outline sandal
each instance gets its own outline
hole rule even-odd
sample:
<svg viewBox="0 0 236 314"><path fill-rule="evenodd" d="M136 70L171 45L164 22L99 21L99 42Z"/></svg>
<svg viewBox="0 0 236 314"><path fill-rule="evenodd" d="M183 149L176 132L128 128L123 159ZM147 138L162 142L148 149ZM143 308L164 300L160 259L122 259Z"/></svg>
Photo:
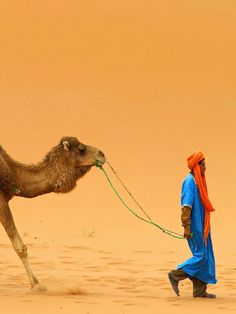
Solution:
<svg viewBox="0 0 236 314"><path fill-rule="evenodd" d="M173 289L177 296L180 296L178 286L178 281L175 280L172 276L171 272L169 272L168 275L168 277Z"/></svg>

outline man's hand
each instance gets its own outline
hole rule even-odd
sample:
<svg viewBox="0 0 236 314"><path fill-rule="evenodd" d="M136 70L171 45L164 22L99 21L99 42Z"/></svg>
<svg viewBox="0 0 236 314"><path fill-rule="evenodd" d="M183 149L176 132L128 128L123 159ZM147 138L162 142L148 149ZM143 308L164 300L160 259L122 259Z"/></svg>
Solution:
<svg viewBox="0 0 236 314"><path fill-rule="evenodd" d="M191 231L190 226L186 226L184 229L184 237L187 239L191 239L192 235L191 236Z"/></svg>

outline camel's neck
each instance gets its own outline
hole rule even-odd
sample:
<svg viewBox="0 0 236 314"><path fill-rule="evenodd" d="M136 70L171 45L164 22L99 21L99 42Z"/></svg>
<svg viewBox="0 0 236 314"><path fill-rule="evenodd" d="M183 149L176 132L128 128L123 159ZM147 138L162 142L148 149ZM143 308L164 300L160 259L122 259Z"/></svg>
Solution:
<svg viewBox="0 0 236 314"><path fill-rule="evenodd" d="M61 167L59 168L55 165L46 164L48 165L42 164L32 169L27 169L23 168L18 170L20 175L19 176L20 180L16 181L20 183L18 188L22 191L19 196L31 198L34 197L52 192L59 193L65 193L69 192L75 188L77 180L83 176L89 171L91 167L83 167L75 169L66 168ZM22 177L24 178L22 181Z"/></svg>
<svg viewBox="0 0 236 314"><path fill-rule="evenodd" d="M76 168L67 161L61 160L60 154L54 149L52 159L52 153L50 152L47 154L43 161L34 165L27 165L17 162L10 157L3 149L0 150L1 154L9 167L11 171L14 181L17 186L15 187L22 192L17 196L32 198L44 194L52 192L62 193L66 193L72 190L76 185L76 181L86 173L92 166L82 167L78 167Z"/></svg>
<svg viewBox="0 0 236 314"><path fill-rule="evenodd" d="M48 170L48 166L41 164L29 166L20 164L16 164L16 167L12 169L14 169L14 174L17 185L17 187L21 192L19 196L31 198L44 194L50 193L54 191L53 181L54 177L50 173ZM53 174L53 169L51 169L51 170Z"/></svg>

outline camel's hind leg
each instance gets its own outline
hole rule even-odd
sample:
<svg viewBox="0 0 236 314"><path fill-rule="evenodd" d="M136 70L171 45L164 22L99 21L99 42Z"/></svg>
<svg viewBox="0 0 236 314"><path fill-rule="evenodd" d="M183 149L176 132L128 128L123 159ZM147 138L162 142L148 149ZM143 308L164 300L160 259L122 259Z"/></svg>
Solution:
<svg viewBox="0 0 236 314"><path fill-rule="evenodd" d="M29 278L32 289L33 288L37 286L38 286L40 290L45 288L41 287L37 279L33 273L30 266L28 259L27 248L23 242L17 230L9 207L7 203L3 201L3 203L1 198L0 196L0 221L5 229L12 243L14 249L20 258L25 268Z"/></svg>

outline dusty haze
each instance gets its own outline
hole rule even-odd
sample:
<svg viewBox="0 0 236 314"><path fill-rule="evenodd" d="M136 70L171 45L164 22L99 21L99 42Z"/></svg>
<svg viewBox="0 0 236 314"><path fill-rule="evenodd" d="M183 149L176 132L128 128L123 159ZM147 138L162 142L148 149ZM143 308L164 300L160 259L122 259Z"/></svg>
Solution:
<svg viewBox="0 0 236 314"><path fill-rule="evenodd" d="M30 293L27 276L4 231L0 227L0 287L1 309L5 313L57 313L155 313L160 308L165 313L185 314L190 312L226 313L236 311L236 247L235 243L236 169L236 94L235 89L236 69L235 62L236 4L234 0L224 1L131 1L59 0L43 1L10 0L0 4L0 33L1 39L0 62L0 143L13 158L25 163L39 162L62 136L75 136L83 142L100 148L136 198L157 223L181 233L180 218L180 190L182 181L187 172L186 157L199 148L205 153L207 166L206 174L210 198L216 210L212 215L212 233L216 260L218 284L209 287L209 291L217 294L217 300L196 300L191 297L191 284L186 282L181 287L181 298L176 298L167 280L167 271L190 256L185 240L172 239L153 227L140 221L125 209L111 190L102 172L97 168L92 169L78 184L77 189L66 195L51 194L32 199L13 199L10 205L19 231L28 247L30 260L35 274L48 288L48 294ZM118 189L132 208L137 208L118 184Z"/></svg>

